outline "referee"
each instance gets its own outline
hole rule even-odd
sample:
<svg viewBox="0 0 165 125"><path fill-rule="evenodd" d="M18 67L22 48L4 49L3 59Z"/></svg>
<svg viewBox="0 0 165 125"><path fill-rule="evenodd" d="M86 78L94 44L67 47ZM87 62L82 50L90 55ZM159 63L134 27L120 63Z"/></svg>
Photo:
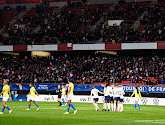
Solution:
<svg viewBox="0 0 165 125"><path fill-rule="evenodd" d="M56 90L57 96L58 94L57 101L59 102L59 106L61 106L62 105L61 100L61 92L62 94L61 90L61 86L59 84L58 86L58 90Z"/></svg>

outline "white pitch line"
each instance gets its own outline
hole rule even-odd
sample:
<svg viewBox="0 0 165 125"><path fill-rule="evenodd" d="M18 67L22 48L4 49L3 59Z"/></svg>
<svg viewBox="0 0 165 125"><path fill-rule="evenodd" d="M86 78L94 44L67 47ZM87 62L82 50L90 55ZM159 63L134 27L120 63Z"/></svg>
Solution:
<svg viewBox="0 0 165 125"><path fill-rule="evenodd" d="M155 120L135 120L134 122L149 123L154 123L155 124L156 123L161 124L165 124L165 119L159 119Z"/></svg>
<svg viewBox="0 0 165 125"><path fill-rule="evenodd" d="M165 122L151 122L155 124L155 123L158 124L165 124Z"/></svg>

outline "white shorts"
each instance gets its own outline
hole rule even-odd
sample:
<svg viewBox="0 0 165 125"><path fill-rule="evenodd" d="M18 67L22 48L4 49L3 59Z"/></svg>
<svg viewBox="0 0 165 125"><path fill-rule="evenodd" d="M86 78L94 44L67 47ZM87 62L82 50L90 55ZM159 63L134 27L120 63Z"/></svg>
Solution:
<svg viewBox="0 0 165 125"><path fill-rule="evenodd" d="M6 101L7 102L9 98L10 97L3 97L3 101Z"/></svg>
<svg viewBox="0 0 165 125"><path fill-rule="evenodd" d="M139 102L139 98L134 98L136 99L134 100Z"/></svg>
<svg viewBox="0 0 165 125"><path fill-rule="evenodd" d="M68 94L68 100L71 100L72 102L73 97L74 96L70 94L69 96Z"/></svg>
<svg viewBox="0 0 165 125"><path fill-rule="evenodd" d="M62 95L61 99L65 99L65 97L66 96Z"/></svg>
<svg viewBox="0 0 165 125"><path fill-rule="evenodd" d="M31 96L30 95L29 100L36 101L35 97Z"/></svg>

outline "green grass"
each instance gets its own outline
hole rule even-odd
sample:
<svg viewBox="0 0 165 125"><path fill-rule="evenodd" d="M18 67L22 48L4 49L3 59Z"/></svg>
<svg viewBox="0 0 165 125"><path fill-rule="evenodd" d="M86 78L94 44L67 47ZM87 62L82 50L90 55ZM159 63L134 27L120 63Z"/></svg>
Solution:
<svg viewBox="0 0 165 125"><path fill-rule="evenodd" d="M3 115L0 115L0 125L45 125L68 124L72 124L79 125L77 124L90 125L110 124L117 125L137 125L141 124L144 125L165 124L165 107L157 106L141 106L142 110L140 112L137 108L135 112L133 109L134 105L124 105L124 112L109 112L101 111L102 107L102 104L99 104L100 109L98 112L94 111L94 106L90 103L74 103L75 106L78 110L77 114L73 115L73 110L71 109L69 115L65 115L62 113L66 112L66 107L60 107L59 108L58 103L48 102L38 102L41 109L38 112L36 107L33 103L30 111L25 111L25 107L26 109L28 105L28 102L7 102L8 106L13 109L13 111L11 115L8 114L8 110L6 108Z"/></svg>

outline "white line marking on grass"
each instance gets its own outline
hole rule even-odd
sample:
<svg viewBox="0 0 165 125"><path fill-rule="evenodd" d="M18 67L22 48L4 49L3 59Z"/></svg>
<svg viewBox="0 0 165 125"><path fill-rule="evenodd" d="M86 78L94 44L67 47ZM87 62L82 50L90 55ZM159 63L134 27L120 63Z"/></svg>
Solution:
<svg viewBox="0 0 165 125"><path fill-rule="evenodd" d="M151 122L155 124L155 123L158 124L165 124L165 122Z"/></svg>
<svg viewBox="0 0 165 125"><path fill-rule="evenodd" d="M141 122L146 123L154 123L155 124L156 123L161 124L165 124L165 119L160 119L158 120L136 120L133 122L139 122L143 123Z"/></svg>

